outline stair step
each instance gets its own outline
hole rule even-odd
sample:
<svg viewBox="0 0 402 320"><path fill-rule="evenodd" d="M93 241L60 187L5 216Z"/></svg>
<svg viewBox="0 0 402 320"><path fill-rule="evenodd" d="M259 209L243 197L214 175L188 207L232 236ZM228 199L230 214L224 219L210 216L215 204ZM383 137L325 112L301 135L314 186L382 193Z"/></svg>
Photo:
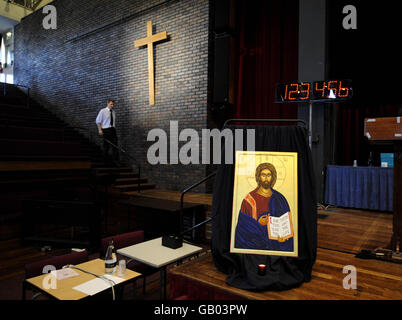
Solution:
<svg viewBox="0 0 402 320"><path fill-rule="evenodd" d="M116 168L112 167L112 168L105 167L103 168L96 168L95 170L100 173L115 172L113 173L122 172L131 172L133 169L130 167L124 167Z"/></svg>
<svg viewBox="0 0 402 320"><path fill-rule="evenodd" d="M134 191L138 191L138 184L131 184L129 185L119 185L113 186L113 188L122 191L120 192ZM155 184L146 183L144 184L140 184L140 186L141 190L152 189L156 188L155 187Z"/></svg>
<svg viewBox="0 0 402 320"><path fill-rule="evenodd" d="M67 177L43 178L31 179L19 179L4 181L0 181L0 186L13 185L24 184L45 183L52 183L74 181L74 182L79 181L88 181L88 177L86 176L69 176Z"/></svg>
<svg viewBox="0 0 402 320"><path fill-rule="evenodd" d="M106 164L102 163L92 162L91 165L92 168L95 169L103 168L105 165Z"/></svg>
<svg viewBox="0 0 402 320"><path fill-rule="evenodd" d="M118 173L113 175L116 177L130 177L128 178L115 178L121 181L121 183L117 183L117 185L122 184L131 184L131 183L139 185L138 184L138 174L133 173L129 172L131 173L126 172L128 173ZM110 173L98 173L95 175L99 178L109 176ZM141 182L139 183L145 183L147 182L147 178L141 178Z"/></svg>
<svg viewBox="0 0 402 320"><path fill-rule="evenodd" d="M10 120L6 120L6 123L10 125L17 126L40 128L50 128L55 129L59 128L59 126L53 122L46 122L32 121L29 123L28 123L24 121L12 119L8 119Z"/></svg>
<svg viewBox="0 0 402 320"><path fill-rule="evenodd" d="M31 99L29 109L25 104L26 96L17 90L15 94L11 89L7 89L8 96L4 99L0 99L0 120L3 120L4 126L20 126L26 135L19 134L15 135L8 134L7 137L14 141L14 138L22 137L31 143L37 143L32 140L45 141L51 140L55 144L64 143L68 145L72 144L77 146L77 156L81 159L90 162L91 168L84 167L89 170L87 174L92 173L98 178L106 177L112 175L111 179L115 179L109 190L113 192L138 192L139 186L141 190L156 188L154 184L149 183L146 177L139 177L137 167L126 164L120 168L109 168L104 161L102 149L96 142L92 141L94 136L87 137L83 130L70 125L49 110L45 108ZM66 175L65 180L61 177L46 176L20 177L30 183L35 183L40 181L66 181L81 179L81 176L70 175ZM12 175L6 178L3 177L4 183L15 184L19 178ZM44 130L45 134L39 129L46 129L49 134ZM16 105L6 105L9 103L16 103ZM82 180L87 178L84 174ZM16 160L14 154L12 159ZM7 132L11 131L6 128ZM31 134L35 131L35 135ZM57 133L57 137L53 133ZM52 139L48 139L50 135Z"/></svg>
<svg viewBox="0 0 402 320"><path fill-rule="evenodd" d="M59 119L52 118L51 116L45 116L36 114L32 115L15 115L0 113L0 119L7 120L21 120L22 122L31 123L36 121L51 122L55 122L59 124L63 122Z"/></svg>
<svg viewBox="0 0 402 320"><path fill-rule="evenodd" d="M140 176L137 173L133 172L120 172L118 175L121 177L125 177L129 178L127 177L133 178L137 178Z"/></svg>
<svg viewBox="0 0 402 320"><path fill-rule="evenodd" d="M147 179L145 178L137 179L139 178L119 178L115 180L114 185L120 185L137 184L138 186L138 182L140 179L140 184L142 183L146 183L147 181Z"/></svg>

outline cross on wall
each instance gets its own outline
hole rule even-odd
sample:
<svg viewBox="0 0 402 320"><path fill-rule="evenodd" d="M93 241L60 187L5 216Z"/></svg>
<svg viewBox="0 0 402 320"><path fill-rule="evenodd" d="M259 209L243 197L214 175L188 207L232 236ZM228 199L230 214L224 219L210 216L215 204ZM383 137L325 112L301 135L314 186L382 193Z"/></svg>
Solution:
<svg viewBox="0 0 402 320"><path fill-rule="evenodd" d="M147 21L147 37L141 39L135 40L134 44L136 48L144 46L147 46L148 52L148 72L149 94L149 104L154 106L155 102L154 74L153 53L153 44L156 42L167 39L167 33L166 31L155 34L152 34L152 21Z"/></svg>

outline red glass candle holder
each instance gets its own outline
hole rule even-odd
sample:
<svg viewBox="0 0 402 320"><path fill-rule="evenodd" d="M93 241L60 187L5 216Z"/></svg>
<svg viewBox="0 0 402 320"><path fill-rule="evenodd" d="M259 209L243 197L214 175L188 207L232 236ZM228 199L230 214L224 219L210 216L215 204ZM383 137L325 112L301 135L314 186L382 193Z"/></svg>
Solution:
<svg viewBox="0 0 402 320"><path fill-rule="evenodd" d="M259 264L258 267L258 274L261 275L265 275L266 273L266 265L264 264Z"/></svg>

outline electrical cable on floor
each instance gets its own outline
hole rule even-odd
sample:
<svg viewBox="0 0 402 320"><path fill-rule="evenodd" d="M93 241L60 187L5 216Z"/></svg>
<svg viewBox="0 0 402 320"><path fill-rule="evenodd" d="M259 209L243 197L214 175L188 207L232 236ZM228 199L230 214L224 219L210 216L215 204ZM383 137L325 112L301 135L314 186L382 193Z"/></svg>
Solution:
<svg viewBox="0 0 402 320"><path fill-rule="evenodd" d="M335 206L331 205L328 205L326 206L320 203L317 203L317 209L326 210L327 210L332 207L336 207Z"/></svg>

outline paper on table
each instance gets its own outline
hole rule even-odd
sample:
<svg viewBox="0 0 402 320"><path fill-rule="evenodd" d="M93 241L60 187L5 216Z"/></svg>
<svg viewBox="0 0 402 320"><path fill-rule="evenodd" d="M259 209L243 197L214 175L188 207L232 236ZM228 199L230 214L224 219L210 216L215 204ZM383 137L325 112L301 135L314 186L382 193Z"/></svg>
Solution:
<svg viewBox="0 0 402 320"><path fill-rule="evenodd" d="M84 293L91 296L102 291L107 289L111 287L111 283L103 279L99 278L96 278L81 284L73 288L73 289ZM124 281L124 279L122 278L117 277L106 274L102 276L114 282L114 284L117 284Z"/></svg>
<svg viewBox="0 0 402 320"><path fill-rule="evenodd" d="M79 273L70 268L65 268L63 269L62 269L51 271L51 274L55 276L57 280L62 280L77 276L79 276Z"/></svg>

